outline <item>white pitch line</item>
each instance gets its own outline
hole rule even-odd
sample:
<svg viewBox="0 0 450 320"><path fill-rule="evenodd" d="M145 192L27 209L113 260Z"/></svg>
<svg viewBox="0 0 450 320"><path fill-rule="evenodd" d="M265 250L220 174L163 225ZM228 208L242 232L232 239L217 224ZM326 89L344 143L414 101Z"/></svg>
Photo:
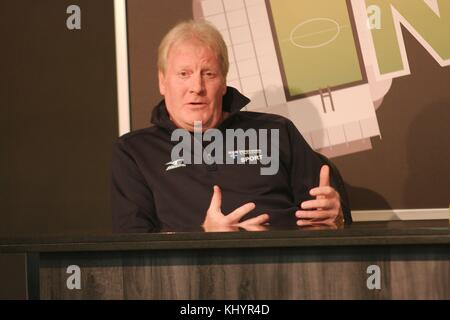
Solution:
<svg viewBox="0 0 450 320"><path fill-rule="evenodd" d="M336 30L336 28L329 28L324 30L312 33L307 34L300 36L293 37L292 39L298 39L307 37L319 34L324 33L331 31ZM338 26L341 28L339 29L349 28L348 24L343 26ZM288 39L283 39L282 42L289 42L292 40Z"/></svg>

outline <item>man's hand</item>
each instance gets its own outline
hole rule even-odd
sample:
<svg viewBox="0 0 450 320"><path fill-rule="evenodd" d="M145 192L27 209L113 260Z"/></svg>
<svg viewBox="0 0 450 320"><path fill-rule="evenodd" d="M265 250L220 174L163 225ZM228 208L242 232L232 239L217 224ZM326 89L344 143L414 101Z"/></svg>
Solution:
<svg viewBox="0 0 450 320"><path fill-rule="evenodd" d="M240 222L243 217L255 208L255 203L247 203L227 215L224 215L221 210L222 196L220 188L215 185L209 209L206 214L205 220L202 226L207 231L237 231L241 228L250 231L262 231L266 229L263 225L265 223L269 220L268 214L262 214L256 217Z"/></svg>
<svg viewBox="0 0 450 320"><path fill-rule="evenodd" d="M309 200L301 203L301 210L296 211L296 217L299 218L296 225L303 226L307 226L326 225L332 227L338 227L344 222L339 193L334 188L330 186L329 167L326 165L322 165L320 173L320 179L319 186L310 190L311 196L316 196L316 200Z"/></svg>

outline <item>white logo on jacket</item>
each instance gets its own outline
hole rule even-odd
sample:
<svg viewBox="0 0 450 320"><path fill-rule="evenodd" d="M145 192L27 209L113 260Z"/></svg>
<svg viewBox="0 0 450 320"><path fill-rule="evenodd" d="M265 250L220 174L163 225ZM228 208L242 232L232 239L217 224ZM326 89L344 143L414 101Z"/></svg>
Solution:
<svg viewBox="0 0 450 320"><path fill-rule="evenodd" d="M181 128L176 129L172 132L171 141L179 141L171 150L171 159L177 159L171 162L176 162L176 167L185 166L185 164L233 164L237 161L238 164L262 164L260 171L261 175L274 175L278 172L279 166L279 129L257 129L251 128L244 130L241 128L225 130L225 137L220 129L212 128L202 131L202 121L194 121L194 133L192 138L192 132ZM234 150L232 151L227 151L228 156L224 159L224 150ZM178 165L177 161L183 160L182 165ZM243 149L248 145L249 149Z"/></svg>
<svg viewBox="0 0 450 320"><path fill-rule="evenodd" d="M255 163L255 161L264 159L263 158L263 157L261 149L257 149L253 150L242 150L228 151L228 155L233 159L239 159L240 164L241 163Z"/></svg>
<svg viewBox="0 0 450 320"><path fill-rule="evenodd" d="M184 159L177 159L173 161L171 161L165 164L169 166L166 168L166 172L167 171L178 168L182 167L186 167L186 164L184 164Z"/></svg>

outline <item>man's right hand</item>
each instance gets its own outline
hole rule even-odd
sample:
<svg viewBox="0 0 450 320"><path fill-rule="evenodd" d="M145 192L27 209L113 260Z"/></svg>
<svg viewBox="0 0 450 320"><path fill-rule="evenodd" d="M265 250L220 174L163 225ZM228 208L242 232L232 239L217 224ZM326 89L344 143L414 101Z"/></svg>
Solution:
<svg viewBox="0 0 450 320"><path fill-rule="evenodd" d="M262 231L267 229L262 225L269 221L269 214L262 214L256 217L240 222L243 217L255 208L255 203L247 203L243 205L227 215L224 215L221 210L222 196L220 188L218 186L214 186L213 193L210 205L206 215L205 220L202 226L205 231L235 231L239 230L239 227L249 231Z"/></svg>

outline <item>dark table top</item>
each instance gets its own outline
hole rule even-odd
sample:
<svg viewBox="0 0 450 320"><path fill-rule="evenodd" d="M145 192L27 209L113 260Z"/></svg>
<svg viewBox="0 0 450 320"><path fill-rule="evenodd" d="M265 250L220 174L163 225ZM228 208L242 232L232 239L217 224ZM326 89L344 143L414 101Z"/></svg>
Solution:
<svg viewBox="0 0 450 320"><path fill-rule="evenodd" d="M23 238L0 238L0 253L56 252L111 251L159 250L184 249L229 248L293 247L336 246L389 245L426 245L430 244L445 245L450 245L450 233L449 220L427 220L425 221L394 221L372 222L356 222L336 230L321 228L312 230L308 229L294 228L281 230L272 228L266 231L204 232L200 230L196 230L189 232L169 232L138 234L57 235L41 235Z"/></svg>

